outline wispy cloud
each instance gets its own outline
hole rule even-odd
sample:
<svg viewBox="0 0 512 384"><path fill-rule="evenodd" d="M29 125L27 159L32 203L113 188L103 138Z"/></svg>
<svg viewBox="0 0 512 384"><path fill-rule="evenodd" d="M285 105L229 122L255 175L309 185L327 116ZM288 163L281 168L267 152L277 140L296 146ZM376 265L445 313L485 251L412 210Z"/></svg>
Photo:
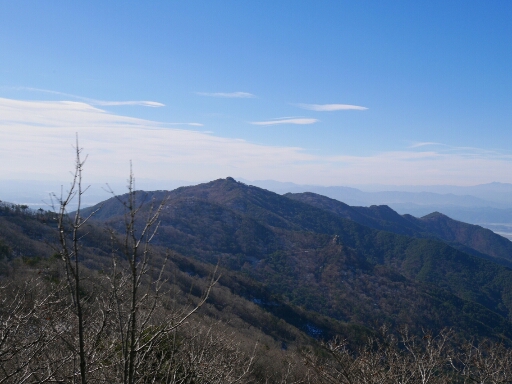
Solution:
<svg viewBox="0 0 512 384"><path fill-rule="evenodd" d="M256 97L256 96L250 93L244 92L234 92L228 93L218 92L214 93L200 92L196 92L197 95L204 96L222 98L252 98Z"/></svg>
<svg viewBox="0 0 512 384"><path fill-rule="evenodd" d="M215 136L210 133L174 128L168 124L109 113L88 104L80 102L38 101L24 101L0 98L0 163L13 163L8 167L0 167L0 179L67 180L72 161L72 148L75 132L79 133L80 143L88 154L87 174L92 176L89 182L103 182L119 178L123 181L127 173L130 159L134 159L134 169L138 177L156 180L205 180L234 175L241 175L263 177L267 168L275 167L284 169L296 162L310 161L313 157L296 147L261 145L242 140Z"/></svg>
<svg viewBox="0 0 512 384"><path fill-rule="evenodd" d="M416 142L411 145L407 148L413 149L431 146L438 147L436 151L440 153L457 153L462 156L489 156L487 157L496 156L503 156L499 150L491 149L485 149L473 147L467 147L455 146L447 144L436 142Z"/></svg>
<svg viewBox="0 0 512 384"><path fill-rule="evenodd" d="M172 122L174 123L162 123L163 125L184 126L184 125L187 126L201 127L205 125L201 123L192 122L186 123Z"/></svg>
<svg viewBox="0 0 512 384"><path fill-rule="evenodd" d="M57 91L41 89L37 88L25 87L17 87L14 89L36 92L38 92L56 95L83 101L91 105L100 106L133 106L158 107L163 107L166 105L160 102L140 100L136 101L112 101L98 100Z"/></svg>
<svg viewBox="0 0 512 384"><path fill-rule="evenodd" d="M360 106L344 104L295 104L299 107L303 109L315 111L325 112L345 110L359 110L361 111L366 110L369 108Z"/></svg>
<svg viewBox="0 0 512 384"><path fill-rule="evenodd" d="M416 142L409 146L409 148L418 148L428 146L446 146L446 145L441 143L435 142Z"/></svg>
<svg viewBox="0 0 512 384"><path fill-rule="evenodd" d="M86 101L93 105L102 106L136 106L157 107L161 107L166 106L162 103L151 101L103 101L90 99L82 98L82 100Z"/></svg>
<svg viewBox="0 0 512 384"><path fill-rule="evenodd" d="M254 144L245 140L221 137L209 133L175 127L168 124L109 113L83 102L36 101L24 101L0 98L0 163L9 165L0 168L0 180L18 179L57 180L64 182L69 179L69 170L73 168L73 145L77 131L82 145L89 156L86 166L86 183L123 181L129 170L129 160L133 159L135 175L140 179L165 180L209 180L230 175L250 179L270 179L307 184L329 185L374 183L403 185L420 184L450 184L457 185L480 184L493 181L512 182L512 154L475 148L429 147L422 146L361 156L351 155L331 155L310 152L298 147ZM271 119L272 123L285 120L309 120L297 117Z"/></svg>
<svg viewBox="0 0 512 384"><path fill-rule="evenodd" d="M256 125L266 126L270 125L289 124L302 125L306 125L313 124L319 121L318 119L308 118L281 118L279 119L275 119L267 121L251 122L251 124Z"/></svg>

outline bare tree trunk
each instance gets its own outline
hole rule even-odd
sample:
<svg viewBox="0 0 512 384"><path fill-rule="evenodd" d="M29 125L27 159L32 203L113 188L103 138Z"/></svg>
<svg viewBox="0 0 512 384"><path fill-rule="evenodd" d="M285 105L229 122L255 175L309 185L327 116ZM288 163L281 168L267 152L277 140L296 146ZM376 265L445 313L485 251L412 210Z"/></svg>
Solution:
<svg viewBox="0 0 512 384"><path fill-rule="evenodd" d="M82 150L79 145L77 136L75 150L75 167L72 182L68 192L64 194L62 190L60 197L54 196L57 200L59 206L58 211L58 226L60 246L60 254L65 264L66 274L66 278L78 325L78 350L74 352L78 354L79 361L80 383L87 384L87 365L83 305L83 299L81 295L82 287L80 265L80 230L95 212L84 218L81 215L82 197L89 187L83 188L82 181L82 177L83 167L86 161L87 155L83 161L81 155ZM70 218L68 211L69 204L76 198L77 200L77 207L73 218ZM71 244L68 244L69 238L71 236ZM77 379L73 377L73 382Z"/></svg>

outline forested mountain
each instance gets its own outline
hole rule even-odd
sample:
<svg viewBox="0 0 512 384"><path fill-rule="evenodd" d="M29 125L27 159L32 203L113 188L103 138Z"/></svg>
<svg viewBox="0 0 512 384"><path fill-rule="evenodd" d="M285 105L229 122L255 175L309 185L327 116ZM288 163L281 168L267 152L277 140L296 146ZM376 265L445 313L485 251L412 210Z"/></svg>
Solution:
<svg viewBox="0 0 512 384"><path fill-rule="evenodd" d="M375 229L383 230L414 237L427 237L436 238L445 242L458 249L508 266L512 266L512 242L488 229L454 220L438 212L434 212L421 218L417 218L408 214L400 215L387 206L353 207L333 199L313 193L305 193L293 194L289 193L284 196L301 201Z"/></svg>
<svg viewBox="0 0 512 384"><path fill-rule="evenodd" d="M437 212L421 218L399 214L385 206L355 207L312 193L280 195L227 178L196 186L179 188L173 191L135 192L136 206L141 217L149 217L162 201L158 232L152 243L157 261L170 251L169 268L180 291L202 286L217 263L222 273L201 316L229 321L234 332L242 339L260 338L277 355L289 347L299 348L339 335L358 344L385 323L395 329L406 326L415 335L428 329L436 333L449 326L458 336L470 339L486 337L512 344L512 295L511 242L480 227L455 221ZM23 265L57 280L55 251L58 247L56 215L50 212L28 212L15 206L4 205L0 211L0 275L15 276ZM85 216L94 212L80 240L82 263L92 274L101 273L111 261L113 232L104 230L109 227L121 234L125 229L125 212L128 195L120 195L81 212ZM202 291L192 289L196 297Z"/></svg>
<svg viewBox="0 0 512 384"><path fill-rule="evenodd" d="M436 213L419 219L407 215L401 216L387 207L350 207L340 202L317 195L305 194L283 196L227 178L196 186L179 188L173 191L139 192L139 199L159 201L166 197L157 244L209 263L220 261L223 266L261 283L269 293L283 301L343 322L371 327L378 323L407 324L413 328L427 327L437 329L447 326L456 327L462 332L491 336L500 334L512 337L509 320L512 314L512 271L503 265L510 265L509 241L482 228L458 222ZM94 219L115 226L120 224L121 206L117 200L105 201ZM265 307L265 301L255 295L251 299Z"/></svg>

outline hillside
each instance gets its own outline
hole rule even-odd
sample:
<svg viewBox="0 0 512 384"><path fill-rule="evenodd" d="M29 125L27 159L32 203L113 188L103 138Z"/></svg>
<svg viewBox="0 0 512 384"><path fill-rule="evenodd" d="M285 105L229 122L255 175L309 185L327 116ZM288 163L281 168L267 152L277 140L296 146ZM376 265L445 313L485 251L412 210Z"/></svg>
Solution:
<svg viewBox="0 0 512 384"><path fill-rule="evenodd" d="M436 211L419 219L410 215L400 215L387 206L352 207L333 199L313 193L303 193L295 194L287 193L285 197L306 203L372 228L415 237L436 238L443 241L460 250L480 257L489 259L507 266L512 266L512 242L505 238L496 234L488 229L454 220Z"/></svg>
<svg viewBox="0 0 512 384"><path fill-rule="evenodd" d="M322 354L319 341L340 336L357 350L371 337L386 340L378 327L386 325L396 332L404 327L424 341L424 331L444 335L446 326L454 331L453 341L490 339L512 345L512 269L502 265L506 260L493 255L494 236L484 237L477 241L481 228L457 222L437 213L420 219L399 215L386 206L352 207L325 197L311 194L283 196L227 178L171 191L135 192L139 220L134 231L139 232L146 217L160 207L160 224L157 235L152 242L152 255L148 271L154 271L168 258L164 274L172 300L161 308L172 315L198 301L217 265L220 278L210 293L207 303L179 333L178 338L190 338L191 344L182 343L179 348L194 348L194 341L206 329L220 339L214 347L215 355L223 359L236 353L239 368L253 352L256 359L248 381L284 383L280 378L290 374L300 380L308 369L303 364L304 358L314 364L311 352ZM2 289L15 283L57 284L66 280L57 238L56 214L45 211L31 211L20 206L5 204L0 211L0 280L7 282ZM104 201L100 206L84 210L83 215L99 209L85 227L79 241L80 257L84 284L80 291L84 297L94 297L110 284L113 255L122 263L120 235L125 231L126 195Z"/></svg>
<svg viewBox="0 0 512 384"><path fill-rule="evenodd" d="M456 327L460 332L490 336L499 334L512 336L509 320L512 308L512 271L492 261L463 252L451 246L449 237L442 241L429 230L429 219L412 220L384 207L358 209L342 205L337 213L226 178L197 186L180 188L174 191L140 192L138 198L159 201L168 195L163 209L157 244L177 251L187 256L211 263L220 262L225 268L259 282L274 296L285 302L347 323L372 327L377 323L407 324L413 328L427 327L437 329L447 326ZM107 200L95 220L115 226L121 221L122 207L117 200ZM273 305L255 295L251 300L268 310ZM473 253L493 257L483 241L479 246L483 253L472 248ZM402 234L393 233L390 229L402 230ZM456 244L457 248L470 247L464 244ZM343 218L341 208L349 212Z"/></svg>
<svg viewBox="0 0 512 384"><path fill-rule="evenodd" d="M241 274L220 267L217 273L220 278L209 297L208 304L202 311L202 315L216 321L220 319L234 326L233 331L250 335L253 340L263 339L278 350L284 345L297 346L311 343L310 337L315 334L307 330L325 329L327 335L344 334L355 340L371 331L323 317L285 301L276 296L261 283ZM63 279L56 252L59 248L55 215L50 212L22 212L13 204L14 210L9 207L0 209L0 279L9 278L23 279L34 274L47 278L54 279L58 276ZM214 274L215 266L173 252L168 255L167 248L154 245L153 250L154 268L160 264L167 253L169 258L168 269L176 289L186 297L187 292L196 298L200 296L208 278ZM102 224L89 223L86 229L87 233L81 240L81 260L87 275L110 268L112 245L110 235Z"/></svg>

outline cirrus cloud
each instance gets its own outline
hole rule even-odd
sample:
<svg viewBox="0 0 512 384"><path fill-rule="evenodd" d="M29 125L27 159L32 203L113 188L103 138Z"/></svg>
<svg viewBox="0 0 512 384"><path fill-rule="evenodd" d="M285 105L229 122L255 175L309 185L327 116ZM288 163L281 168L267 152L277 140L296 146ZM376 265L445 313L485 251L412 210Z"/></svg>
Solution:
<svg viewBox="0 0 512 384"><path fill-rule="evenodd" d="M256 96L252 94L247 92L233 92L229 93L219 92L212 93L204 92L196 92L197 95L204 96L222 98L253 98Z"/></svg>
<svg viewBox="0 0 512 384"><path fill-rule="evenodd" d="M66 180L73 160L72 145L78 132L80 144L90 156L87 163L87 174L92 175L92 182L112 182L119 178L123 181L128 171L129 161L133 160L135 172L139 178L158 180L206 180L240 174L264 176L265 170L273 166L283 171L297 162L308 162L314 157L297 147L276 146L255 144L241 139L219 137L205 132L175 128L169 124L110 113L83 102L57 101L25 101L0 98L0 163L11 165L0 168L0 180L16 179L47 180Z"/></svg>
<svg viewBox="0 0 512 384"><path fill-rule="evenodd" d="M148 101L106 101L87 99L83 99L83 100L88 102L92 105L103 106L137 106L154 107L152 108L159 107L163 107L166 105L160 102Z"/></svg>
<svg viewBox="0 0 512 384"><path fill-rule="evenodd" d="M344 104L295 104L299 107L303 109L322 112L329 111L352 110L359 110L361 111L366 110L369 108L360 106Z"/></svg>
<svg viewBox="0 0 512 384"><path fill-rule="evenodd" d="M408 147L411 148L416 148L428 146L446 146L446 145L441 143L435 142L415 142Z"/></svg>
<svg viewBox="0 0 512 384"><path fill-rule="evenodd" d="M66 93L57 91L42 89L38 88L24 87L14 87L14 89L19 90L52 94L83 101L90 105L103 106L132 106L159 107L163 107L166 105L159 102L142 100L130 101L112 101L98 100L89 98Z"/></svg>
<svg viewBox="0 0 512 384"><path fill-rule="evenodd" d="M285 124L306 125L313 124L319 121L318 119L308 118L280 118L278 119L274 119L267 121L250 122L252 123L250 124L263 126L274 125Z"/></svg>
<svg viewBox="0 0 512 384"><path fill-rule="evenodd" d="M251 180L270 179L306 184L331 185L364 184L368 183L406 185L452 184L457 185L481 184L494 181L512 182L512 154L473 148L441 146L426 149L422 146L399 151L390 151L365 155L331 154L305 150L299 147L256 144L245 140L216 136L208 133L174 127L169 124L110 113L83 102L41 101L24 101L0 98L0 164L0 180L69 180L69 170L73 168L73 145L77 131L81 144L89 155L86 167L87 182L123 182L129 171L129 161L133 160L135 173L139 179L153 180L157 183L173 180L186 180L190 181L209 180L230 175ZM312 123L314 119L289 117L272 120L266 125L291 123Z"/></svg>

